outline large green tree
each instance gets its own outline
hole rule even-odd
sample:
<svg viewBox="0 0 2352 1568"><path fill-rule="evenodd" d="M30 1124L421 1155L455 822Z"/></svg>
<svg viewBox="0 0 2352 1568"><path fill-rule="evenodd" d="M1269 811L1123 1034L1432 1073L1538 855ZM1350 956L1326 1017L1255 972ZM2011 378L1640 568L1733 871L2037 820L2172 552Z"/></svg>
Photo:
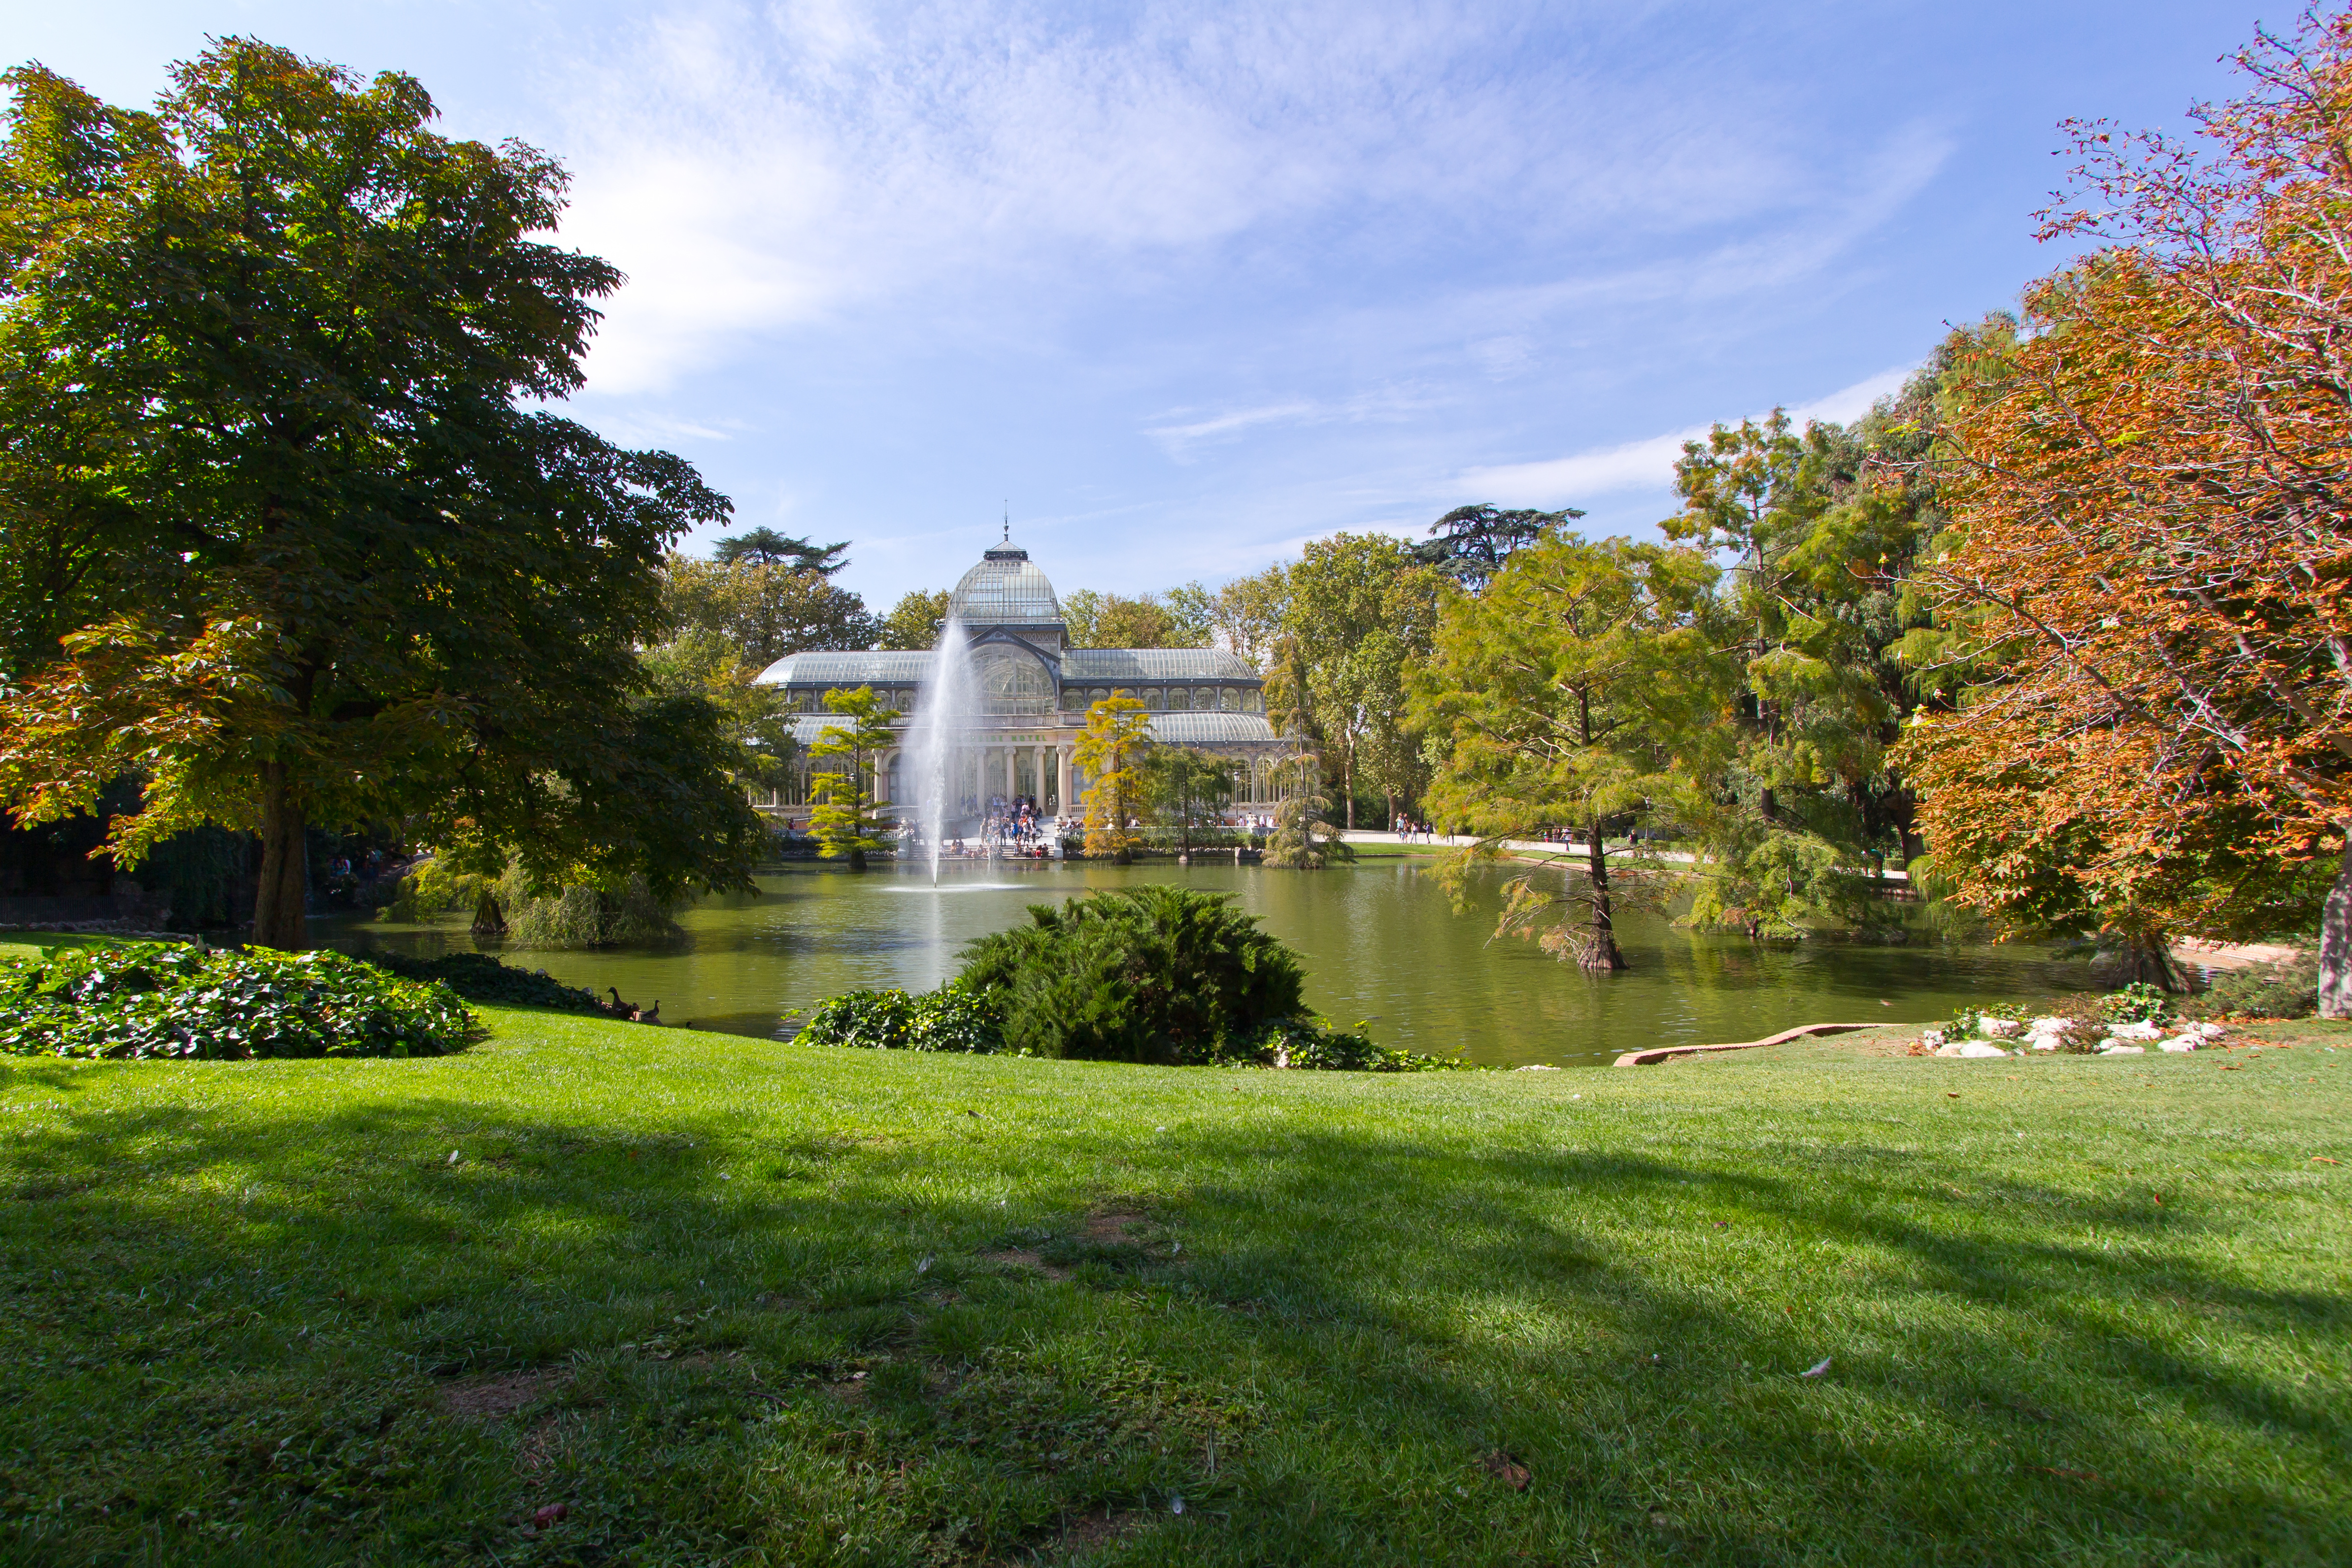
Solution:
<svg viewBox="0 0 2352 1568"><path fill-rule="evenodd" d="M1433 807L1479 837L1464 860L1493 859L1502 841L1571 827L1583 841L1581 873L1553 884L1527 873L1511 883L1502 925L1592 970L1626 968L1614 927L1622 904L1653 902L1664 884L1651 856L1629 845L1632 883L1608 848L1609 832L1687 816L1693 799L1721 773L1731 739L1721 720L1739 669L1725 653L1714 592L1718 571L1699 550L1551 534L1514 554L1481 594L1449 597L1436 632L1434 652L1416 678L1417 718L1447 737L1446 760L1430 792Z"/></svg>
<svg viewBox="0 0 2352 1568"><path fill-rule="evenodd" d="M1420 752L1409 719L1409 671L1428 650L1444 580L1433 568L1417 562L1409 545L1387 536L1341 534L1307 545L1301 560L1289 569L1284 629L1304 675L1304 700L1325 747L1325 760L1340 787L1346 826L1355 826L1355 796L1360 780L1387 791L1392 813L1397 797L1412 793ZM1300 701L1286 688L1286 703Z"/></svg>
<svg viewBox="0 0 2352 1568"><path fill-rule="evenodd" d="M162 837L203 821L257 830L262 844L255 940L288 947L303 941L305 826L400 818L478 858L517 856L539 876L646 877L659 888L741 882L760 838L706 702L654 695L633 650L657 632L656 566L667 541L729 509L677 457L621 450L542 407L577 387L596 301L621 282L610 265L544 242L562 211L563 172L542 153L440 138L423 87L394 72L373 79L234 37L180 67L152 114L116 110L38 66L12 70L0 188L0 515L9 530L7 658L19 688L0 717L0 799L25 822L84 812L123 774L143 782L142 809L115 819L106 849L128 862Z"/></svg>
<svg viewBox="0 0 2352 1568"><path fill-rule="evenodd" d="M936 647L942 632L950 597L947 590L908 591L880 623L877 644L884 649L929 651Z"/></svg>
<svg viewBox="0 0 2352 1568"><path fill-rule="evenodd" d="M824 570L748 553L730 560L701 559L672 553L663 566L664 618L678 633L696 629L724 640L759 669L790 653L809 650L848 650L871 648L882 635L882 625L868 613L862 596L834 582Z"/></svg>
<svg viewBox="0 0 2352 1568"><path fill-rule="evenodd" d="M1179 648L1209 646L1213 633L1208 618L1209 595L1195 582L1164 594L1149 592L1132 597L1082 589L1065 595L1062 601L1070 646L1084 648Z"/></svg>
<svg viewBox="0 0 2352 1568"><path fill-rule="evenodd" d="M1738 745L1701 821L1716 876L1694 917L1790 931L1822 918L1843 924L1855 915L1850 873L1869 856L1891 850L1906 859L1914 847L1915 794L1888 755L1918 696L1919 671L1903 662L1905 637L1926 617L1901 587L1942 522L1935 490L1919 468L1942 368L1937 365L1852 428L1813 423L1798 431L1785 414L1714 428L1706 441L1687 444L1675 475L1685 508L1661 526L1666 535L1729 562L1722 595L1726 643L1742 675L1727 720Z"/></svg>

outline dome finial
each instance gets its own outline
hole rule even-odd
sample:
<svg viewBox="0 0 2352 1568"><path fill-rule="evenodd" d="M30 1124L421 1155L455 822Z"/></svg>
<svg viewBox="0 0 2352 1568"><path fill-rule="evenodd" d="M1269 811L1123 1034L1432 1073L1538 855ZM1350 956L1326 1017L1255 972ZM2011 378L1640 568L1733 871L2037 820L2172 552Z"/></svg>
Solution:
<svg viewBox="0 0 2352 1568"><path fill-rule="evenodd" d="M1004 501L1004 511L1003 538L1003 543L1009 544L1009 497Z"/></svg>

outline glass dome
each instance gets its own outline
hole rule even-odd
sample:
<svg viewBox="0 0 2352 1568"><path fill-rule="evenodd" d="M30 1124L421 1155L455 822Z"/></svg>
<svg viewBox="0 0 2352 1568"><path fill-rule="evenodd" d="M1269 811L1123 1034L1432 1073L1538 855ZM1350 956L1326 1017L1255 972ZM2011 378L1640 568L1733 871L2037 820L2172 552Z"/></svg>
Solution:
<svg viewBox="0 0 2352 1568"><path fill-rule="evenodd" d="M1059 624L1064 619L1050 580L1029 559L1026 551L1008 545L989 549L981 562L965 573L950 595L950 611L967 625Z"/></svg>

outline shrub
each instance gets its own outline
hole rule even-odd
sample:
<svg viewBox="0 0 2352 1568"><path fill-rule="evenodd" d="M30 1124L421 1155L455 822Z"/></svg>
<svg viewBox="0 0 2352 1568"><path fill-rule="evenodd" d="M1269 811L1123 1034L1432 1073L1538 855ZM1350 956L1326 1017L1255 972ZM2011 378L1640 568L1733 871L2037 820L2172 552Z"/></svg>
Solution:
<svg viewBox="0 0 2352 1568"><path fill-rule="evenodd" d="M365 962L407 980L439 982L467 1000L541 1007L572 1012L604 1012L608 1010L593 993L556 981L543 970L533 972L505 965L490 954L460 951L426 960L389 953L369 953Z"/></svg>
<svg viewBox="0 0 2352 1568"><path fill-rule="evenodd" d="M1030 907L1033 925L980 938L967 946L961 983L999 1008L1011 1048L1035 1055L1178 1064L1215 1061L1256 1040L1270 1024L1300 1012L1304 975L1291 952L1222 896L1160 883L1069 900L1060 912L1041 904Z"/></svg>
<svg viewBox="0 0 2352 1568"><path fill-rule="evenodd" d="M1228 1065L1251 1065L1305 1070L1381 1071L1412 1071L1470 1069L1475 1065L1456 1057L1444 1057L1380 1047L1363 1033L1339 1030L1310 1015L1278 1020L1267 1027L1246 1053L1229 1059Z"/></svg>
<svg viewBox="0 0 2352 1568"><path fill-rule="evenodd" d="M2198 1010L2208 1013L2234 1013L2261 1017L2291 1018L2307 1016L2316 1011L2319 964L2316 949L2306 949L2287 959L2216 974Z"/></svg>
<svg viewBox="0 0 2352 1568"><path fill-rule="evenodd" d="M914 1051L994 1053L1007 1050L997 1009L986 999L952 982L929 992L912 993L900 988L856 990L829 999L818 1007L807 1025L795 1036L794 1044Z"/></svg>
<svg viewBox="0 0 2352 1568"><path fill-rule="evenodd" d="M121 1059L156 1057L219 1059L432 1055L461 1050L475 1025L473 1018L446 986L403 980L343 954L212 951L170 943L114 943L60 949L0 965L0 1054Z"/></svg>
<svg viewBox="0 0 2352 1568"><path fill-rule="evenodd" d="M632 876L617 894L588 886L565 886L547 894L534 894L518 865L502 877L496 890L506 907L508 941L521 948L562 949L656 943L677 937L681 931L662 902L654 896L643 876Z"/></svg>
<svg viewBox="0 0 2352 1568"><path fill-rule="evenodd" d="M2135 981L2117 989L2103 998L2100 1009L2101 1021L2114 1023L2150 1021L2167 1022L2171 998L2157 986L2144 981Z"/></svg>

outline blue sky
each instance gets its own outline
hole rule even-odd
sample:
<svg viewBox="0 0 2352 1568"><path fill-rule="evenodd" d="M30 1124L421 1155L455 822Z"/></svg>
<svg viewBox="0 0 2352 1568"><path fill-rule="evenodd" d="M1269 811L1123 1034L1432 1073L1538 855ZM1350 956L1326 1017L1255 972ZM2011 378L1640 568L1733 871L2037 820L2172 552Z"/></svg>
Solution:
<svg viewBox="0 0 2352 1568"><path fill-rule="evenodd" d="M436 96L449 134L537 143L574 172L566 237L626 269L572 413L616 439L681 452L737 502L737 522L855 541L847 582L885 608L906 588L947 586L993 535L1000 509L1060 587L1136 591L1246 572L1339 528L1414 532L1463 501L1586 508L1589 532L1643 533L1671 510L1670 463L1684 435L1773 406L1846 419L1898 382L1951 322L1977 319L2062 258L2032 244L2032 215L2061 172L2055 121L2073 113L2176 128L2190 101L2228 93L2224 66L2261 14L2228 0L1950 4L1266 5L613 5L534 0L0 2L0 56L38 59L118 102L144 102L206 34L246 33L360 68L409 70Z"/></svg>

